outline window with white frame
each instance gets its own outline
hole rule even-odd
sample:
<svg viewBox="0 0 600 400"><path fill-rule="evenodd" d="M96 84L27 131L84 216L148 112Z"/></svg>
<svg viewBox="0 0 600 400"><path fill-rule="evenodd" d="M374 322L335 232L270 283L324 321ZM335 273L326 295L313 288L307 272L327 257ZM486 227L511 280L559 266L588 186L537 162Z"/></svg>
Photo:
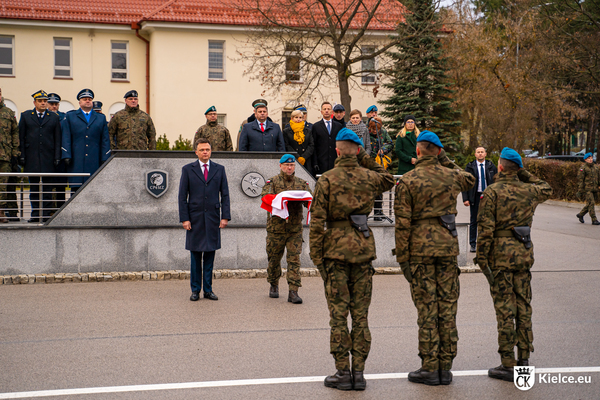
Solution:
<svg viewBox="0 0 600 400"><path fill-rule="evenodd" d="M14 36L0 36L0 76L14 76Z"/></svg>
<svg viewBox="0 0 600 400"><path fill-rule="evenodd" d="M370 59L366 59L362 60L361 65L361 70L366 71L374 71L376 68L376 61L374 57ZM373 72L366 72L362 74L361 81L362 84L376 84L376 74ZM376 46L362 46L361 51L363 56L367 56L374 53L376 50Z"/></svg>
<svg viewBox="0 0 600 400"><path fill-rule="evenodd" d="M301 74L300 65L301 67L300 59L301 45L297 44L286 44L285 51L286 60L285 64L286 68L286 80L290 82L301 82Z"/></svg>
<svg viewBox="0 0 600 400"><path fill-rule="evenodd" d="M72 38L54 38L54 78L72 78Z"/></svg>
<svg viewBox="0 0 600 400"><path fill-rule="evenodd" d="M217 123L226 127L226 114L217 114Z"/></svg>
<svg viewBox="0 0 600 400"><path fill-rule="evenodd" d="M111 79L114 80L129 81L128 72L128 41L112 41L111 44Z"/></svg>
<svg viewBox="0 0 600 400"><path fill-rule="evenodd" d="M209 52L208 56L209 66L209 72L208 79L223 80L225 79L225 64L224 66L225 42L223 41L215 41L209 40L208 44L209 46Z"/></svg>

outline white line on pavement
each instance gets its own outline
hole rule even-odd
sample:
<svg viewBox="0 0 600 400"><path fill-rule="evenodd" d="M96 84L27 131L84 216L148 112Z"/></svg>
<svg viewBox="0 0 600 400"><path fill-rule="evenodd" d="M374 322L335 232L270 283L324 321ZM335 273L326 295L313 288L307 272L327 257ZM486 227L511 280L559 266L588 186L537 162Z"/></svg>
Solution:
<svg viewBox="0 0 600 400"><path fill-rule="evenodd" d="M0 399L11 399L76 395L110 393L187 389L259 385L322 382L325 376L313 376L311 377L299 377L277 378L232 380L197 382L192 382L161 384L155 384L120 386L66 389L20 392L4 393L0 393ZM573 367L569 368L536 368L536 373L585 373L600 372L600 367ZM406 379L409 373L383 373L381 374L365 374L365 378L372 380L395 379ZM453 376L478 376L487 375L487 370L470 370L465 371L453 371Z"/></svg>

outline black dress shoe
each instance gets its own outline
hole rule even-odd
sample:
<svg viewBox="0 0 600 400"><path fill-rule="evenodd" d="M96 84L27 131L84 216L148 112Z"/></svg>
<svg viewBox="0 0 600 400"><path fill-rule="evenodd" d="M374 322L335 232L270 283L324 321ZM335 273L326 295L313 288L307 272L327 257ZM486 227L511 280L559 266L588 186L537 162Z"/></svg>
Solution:
<svg viewBox="0 0 600 400"><path fill-rule="evenodd" d="M434 371L426 371L421 368L408 374L408 381L415 383L420 383L432 386L440 385L440 375L438 370Z"/></svg>
<svg viewBox="0 0 600 400"><path fill-rule="evenodd" d="M288 301L294 304L302 304L303 301L302 300L299 296L297 292L297 291L290 290L289 292Z"/></svg>
<svg viewBox="0 0 600 400"><path fill-rule="evenodd" d="M340 390L352 390L352 376L349 370L339 370L333 375L327 376L324 381L324 385L327 387L336 388Z"/></svg>
<svg viewBox="0 0 600 400"><path fill-rule="evenodd" d="M353 369L352 373L353 381L353 389L356 390L365 390L366 388L367 383L365 378L364 377L363 371L354 371Z"/></svg>
<svg viewBox="0 0 600 400"><path fill-rule="evenodd" d="M470 252L472 253L476 253L476 246L471 246L470 248Z"/></svg>
<svg viewBox="0 0 600 400"><path fill-rule="evenodd" d="M440 377L440 384L443 385L449 385L452 381L453 375L451 371L449 370L441 370L439 371Z"/></svg>
<svg viewBox="0 0 600 400"><path fill-rule="evenodd" d="M190 300L193 301L198 301L199 299L199 292L197 291L193 291L190 297Z"/></svg>
<svg viewBox="0 0 600 400"><path fill-rule="evenodd" d="M510 382L514 382L514 371L512 367L506 367L502 365L498 366L499 367L489 369L488 372L488 376L495 379L498 379Z"/></svg>
<svg viewBox="0 0 600 400"><path fill-rule="evenodd" d="M218 297L212 292L206 293L205 291L204 295L204 299L205 298L212 300L218 300Z"/></svg>
<svg viewBox="0 0 600 400"><path fill-rule="evenodd" d="M584 223L584 221L583 216L582 216L578 214L576 215L580 222L583 223Z"/></svg>
<svg viewBox="0 0 600 400"><path fill-rule="evenodd" d="M278 285L271 284L271 286L269 292L269 297L272 298L279 298L279 296Z"/></svg>
<svg viewBox="0 0 600 400"><path fill-rule="evenodd" d="M29 223L39 223L40 221L40 219L38 218L32 218L27 221Z"/></svg>
<svg viewBox="0 0 600 400"><path fill-rule="evenodd" d="M517 366L529 366L529 360L527 359L519 359L517 363Z"/></svg>

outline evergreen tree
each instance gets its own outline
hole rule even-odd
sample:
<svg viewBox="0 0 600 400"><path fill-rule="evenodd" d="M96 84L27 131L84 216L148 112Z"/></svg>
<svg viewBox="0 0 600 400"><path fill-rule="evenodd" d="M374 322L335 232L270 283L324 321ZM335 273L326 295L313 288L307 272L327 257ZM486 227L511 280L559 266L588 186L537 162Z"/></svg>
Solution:
<svg viewBox="0 0 600 400"><path fill-rule="evenodd" d="M174 143L172 150L193 150L193 146L191 140L189 139L183 139L182 135L180 133L179 137Z"/></svg>
<svg viewBox="0 0 600 400"><path fill-rule="evenodd" d="M169 141L166 136L166 134L163 134L161 137L160 135L156 142L156 150L170 150L170 145Z"/></svg>
<svg viewBox="0 0 600 400"><path fill-rule="evenodd" d="M384 85L392 94L380 103L386 105L382 115L388 119L388 125L394 137L404 124L404 115L415 115L417 126L421 131L425 129L435 132L449 151L454 152L460 150L460 112L453 107L451 84L447 77L448 61L440 42L440 36L444 35L442 23L435 9L433 0L417 0L404 4L411 8L406 15L406 22L398 25L397 36L407 38L401 41L389 55L394 61L394 68L388 72L392 81Z"/></svg>

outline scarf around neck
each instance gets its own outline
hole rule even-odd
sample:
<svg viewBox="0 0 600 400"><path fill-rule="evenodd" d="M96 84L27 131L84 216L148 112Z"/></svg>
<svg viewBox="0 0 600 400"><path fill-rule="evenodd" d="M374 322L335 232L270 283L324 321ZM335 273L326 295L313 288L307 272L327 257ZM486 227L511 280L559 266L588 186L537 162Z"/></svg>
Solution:
<svg viewBox="0 0 600 400"><path fill-rule="evenodd" d="M304 121L300 122L296 122L291 120L290 122L290 126L294 134L293 138L298 144L302 144L303 143L305 139L304 130L304 125L305 125Z"/></svg>

